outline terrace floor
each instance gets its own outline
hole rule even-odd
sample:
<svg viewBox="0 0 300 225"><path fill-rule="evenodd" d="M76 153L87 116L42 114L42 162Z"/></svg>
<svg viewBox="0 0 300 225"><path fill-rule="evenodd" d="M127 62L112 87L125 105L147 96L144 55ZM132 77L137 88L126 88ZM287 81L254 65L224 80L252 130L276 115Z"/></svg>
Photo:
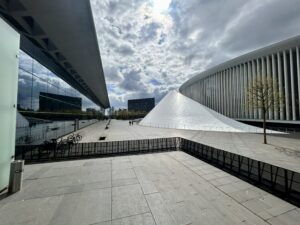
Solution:
<svg viewBox="0 0 300 225"><path fill-rule="evenodd" d="M268 145L262 144L263 138L262 134L229 132L219 132L199 131L174 129L156 128L137 125L129 126L129 121L112 120L108 130L104 130L106 122L100 122L87 127L78 131L83 137L81 142L98 142L100 136L106 136L105 141L134 140L139 139L145 139L167 137L181 137L217 148L231 152L261 161L263 161L280 167L289 169L293 171L300 172L300 134L273 135L268 135Z"/></svg>
<svg viewBox="0 0 300 225"><path fill-rule="evenodd" d="M25 169L23 191L0 200L0 225L51 225L122 225L186 225L205 224L210 225L221 224L250 224L261 225L265 224L284 225L298 225L300 220L300 209L218 169L181 151L171 152L81 160L40 164L26 165Z"/></svg>

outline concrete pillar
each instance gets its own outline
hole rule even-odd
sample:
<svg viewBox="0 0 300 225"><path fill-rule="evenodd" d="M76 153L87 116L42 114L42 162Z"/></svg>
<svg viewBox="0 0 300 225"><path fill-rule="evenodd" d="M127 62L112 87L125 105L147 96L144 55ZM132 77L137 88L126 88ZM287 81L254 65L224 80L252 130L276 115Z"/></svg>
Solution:
<svg viewBox="0 0 300 225"><path fill-rule="evenodd" d="M199 82L199 103L201 103L202 99L202 80L199 80L198 84Z"/></svg>
<svg viewBox="0 0 300 225"><path fill-rule="evenodd" d="M251 63L249 62L247 62L248 74L248 87L252 87L253 84L252 79ZM252 96L248 96L249 103L248 107L249 113L249 118L252 119L253 119L253 114L254 116L253 111L254 113L253 108L253 100Z"/></svg>
<svg viewBox="0 0 300 225"><path fill-rule="evenodd" d="M218 112L220 112L220 72L218 72L216 78L217 88L216 86L217 92L217 104Z"/></svg>
<svg viewBox="0 0 300 225"><path fill-rule="evenodd" d="M240 79L239 66L240 65L236 66L235 75L236 73L235 86L235 87L237 91L236 90L236 95L235 104L237 112L236 114L236 118L239 118L240 116Z"/></svg>
<svg viewBox="0 0 300 225"><path fill-rule="evenodd" d="M220 114L220 72L218 72L217 75L216 79L217 83L217 88L216 86L217 90L217 99L218 111Z"/></svg>
<svg viewBox="0 0 300 225"><path fill-rule="evenodd" d="M231 87L233 92L232 105L232 118L236 118L237 109L236 104L236 90L237 92L236 83L236 67L232 67L232 85Z"/></svg>
<svg viewBox="0 0 300 225"><path fill-rule="evenodd" d="M256 63L257 79L261 81L262 81L262 76L261 65L260 67L261 63L261 62L259 58L257 60L256 58ZM258 118L261 119L262 119L262 110L260 107L258 110Z"/></svg>
<svg viewBox="0 0 300 225"><path fill-rule="evenodd" d="M200 80L201 84L201 104L204 105L204 86L203 79Z"/></svg>
<svg viewBox="0 0 300 225"><path fill-rule="evenodd" d="M211 76L207 78L208 82L208 88L209 92L208 95L209 99L208 97L209 104L209 108L213 109L211 108L213 108L212 105L212 98L213 94L211 81L211 79L212 81Z"/></svg>
<svg viewBox="0 0 300 225"><path fill-rule="evenodd" d="M297 67L297 76L298 80L297 78L298 82L298 103L299 111L298 113L300 118L300 58L299 47L297 47L296 50Z"/></svg>
<svg viewBox="0 0 300 225"><path fill-rule="evenodd" d="M284 95L283 82L282 65L281 55L279 51L277 54L278 70L278 84L280 97L279 112L280 116L280 120L284 120L285 118L284 101L283 99Z"/></svg>
<svg viewBox="0 0 300 225"><path fill-rule="evenodd" d="M257 106L258 102L257 97L254 93L253 97L253 101L254 107L253 106L254 116L253 114L254 119L258 119L258 110ZM256 70L255 60L252 60L252 77L253 87L257 81L257 77Z"/></svg>
<svg viewBox="0 0 300 225"><path fill-rule="evenodd" d="M244 118L248 119L249 118L248 107L247 97L248 85L247 69L247 65L245 62L243 65L244 82L244 89L243 94L244 92L244 99L243 97L244 103L243 110Z"/></svg>
<svg viewBox="0 0 300 225"><path fill-rule="evenodd" d="M229 76L230 72L229 74L229 69L226 70L226 75L225 80L226 84L225 88L226 86L226 97L225 95L226 103L225 105L226 109L226 116L230 117L229 116L229 108L230 110L229 103L230 102L229 99L228 91L229 89L229 79L230 81Z"/></svg>
<svg viewBox="0 0 300 225"><path fill-rule="evenodd" d="M214 110L217 111L217 102L216 93L217 95L216 90L216 72L213 76L213 84L214 88L213 86L214 90L214 101L213 99L214 103Z"/></svg>
<svg viewBox="0 0 300 225"><path fill-rule="evenodd" d="M262 64L261 62L262 69L261 67L262 71L262 77L261 75L262 79L262 83L265 84L267 81L266 66L265 58L261 58ZM269 119L268 113L266 113L266 119Z"/></svg>
<svg viewBox="0 0 300 225"><path fill-rule="evenodd" d="M242 118L242 87L243 87L242 85L243 81L242 72L242 64L240 64L238 68L238 81L237 85L238 87L238 107L239 111L238 116L240 118Z"/></svg>
<svg viewBox="0 0 300 225"><path fill-rule="evenodd" d="M284 62L284 75L285 91L285 104L286 108L285 106L286 112L286 120L290 120L290 99L289 101L290 93L289 87L288 74L288 68L287 55L286 51L283 52Z"/></svg>
<svg viewBox="0 0 300 225"><path fill-rule="evenodd" d="M204 77L203 82L203 100L204 104L203 105L207 106L206 101L206 80Z"/></svg>
<svg viewBox="0 0 300 225"><path fill-rule="evenodd" d="M268 56L266 57L267 65L267 76L268 80L267 80L269 88L272 89L271 93L270 91L270 96L268 100L273 101L273 85L272 79L271 68L270 57ZM269 119L271 120L275 119L273 117L273 110L274 110L272 105L271 103L271 107L269 109Z"/></svg>
<svg viewBox="0 0 300 225"><path fill-rule="evenodd" d="M210 103L211 99L211 93L210 80L208 76L206 80L207 84L207 105L210 109L211 107L211 101Z"/></svg>
<svg viewBox="0 0 300 225"><path fill-rule="evenodd" d="M290 49L289 51L290 59L289 57L290 65L290 78L291 84L292 106L292 120L296 120L296 106L295 91L295 87L294 70L293 53L293 49Z"/></svg>
<svg viewBox="0 0 300 225"><path fill-rule="evenodd" d="M227 111L227 116L230 117L230 98L229 94L230 84L230 69L227 69L226 82L226 97L227 105L226 103Z"/></svg>
<svg viewBox="0 0 300 225"><path fill-rule="evenodd" d="M240 76L239 69L240 69L239 65L237 66L236 67L236 75L235 86L237 90L237 92L235 93L237 93L235 102L237 110L236 118L239 118L240 116Z"/></svg>
<svg viewBox="0 0 300 225"><path fill-rule="evenodd" d="M224 115L226 114L225 107L225 84L224 79L225 81L224 77L225 79L225 72L223 69L222 73L221 82L221 100L222 106L221 104L222 110L222 114Z"/></svg>
<svg viewBox="0 0 300 225"><path fill-rule="evenodd" d="M240 118L243 118L244 116L244 94L245 90L244 85L244 64L241 64L240 67L240 82L241 80L240 87L240 106L241 104L240 109Z"/></svg>
<svg viewBox="0 0 300 225"><path fill-rule="evenodd" d="M218 86L217 88L217 92L218 94L217 93L218 99L218 112L221 113L221 98L220 100L221 96L221 72L218 73L217 82Z"/></svg>
<svg viewBox="0 0 300 225"><path fill-rule="evenodd" d="M235 93L234 89L235 87L233 85L234 77L233 72L234 74L234 69L232 66L230 69L230 90L229 88L230 96L230 117L233 118L234 116L234 101Z"/></svg>
<svg viewBox="0 0 300 225"><path fill-rule="evenodd" d="M231 69L228 69L227 85L227 91L228 107L228 117L231 117L231 95L230 91L231 83Z"/></svg>
<svg viewBox="0 0 300 225"><path fill-rule="evenodd" d="M211 98L211 109L215 110L214 109L214 85L213 78L214 80L214 75L211 75L209 79L210 83L210 88L211 92L210 90Z"/></svg>
<svg viewBox="0 0 300 225"><path fill-rule="evenodd" d="M214 85L213 78L214 80L214 75L211 75L209 81L210 79L210 85L211 93L210 91L211 97L211 107L214 111Z"/></svg>
<svg viewBox="0 0 300 225"><path fill-rule="evenodd" d="M223 94L223 71L220 71L220 91L219 89L220 95L220 113L223 114L223 98L222 100Z"/></svg>
<svg viewBox="0 0 300 225"><path fill-rule="evenodd" d="M274 92L273 94L274 100L276 104L274 106L274 119L277 120L279 119L278 106L278 100L274 98L277 98L278 96L278 75L276 67L275 54L272 54L272 69L273 85L273 92Z"/></svg>
<svg viewBox="0 0 300 225"><path fill-rule="evenodd" d="M232 100L231 110L232 110L231 114L231 118L235 118L236 113L236 109L235 104L236 94L235 79L236 79L235 72L235 67L232 67L231 70L231 88L230 88Z"/></svg>

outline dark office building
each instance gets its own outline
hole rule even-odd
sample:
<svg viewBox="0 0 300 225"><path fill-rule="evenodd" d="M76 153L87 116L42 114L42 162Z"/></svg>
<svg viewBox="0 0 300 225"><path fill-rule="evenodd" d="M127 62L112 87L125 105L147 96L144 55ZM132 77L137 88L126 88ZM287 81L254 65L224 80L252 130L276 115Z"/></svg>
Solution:
<svg viewBox="0 0 300 225"><path fill-rule="evenodd" d="M39 109L40 111L49 112L53 112L72 111L81 111L82 107L82 99L78 97L74 97L62 95L40 92L39 99Z"/></svg>
<svg viewBox="0 0 300 225"><path fill-rule="evenodd" d="M143 99L136 99L128 100L128 111L132 111L147 112L151 111L155 106L155 98L145 98Z"/></svg>

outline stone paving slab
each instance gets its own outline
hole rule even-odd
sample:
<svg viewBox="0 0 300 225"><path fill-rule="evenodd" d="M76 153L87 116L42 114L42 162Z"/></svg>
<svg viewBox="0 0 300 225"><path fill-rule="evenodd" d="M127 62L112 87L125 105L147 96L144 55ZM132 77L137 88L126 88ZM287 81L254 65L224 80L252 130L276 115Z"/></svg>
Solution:
<svg viewBox="0 0 300 225"><path fill-rule="evenodd" d="M146 139L168 137L181 137L217 148L221 149L255 159L259 161L263 161L280 167L289 169L300 173L300 138L294 137L291 135L268 135L268 145L262 144L263 138L262 134L247 133L213 132L206 131L184 130L174 129L156 128L138 125L136 124L130 127L128 121L112 120L107 131L105 130L107 136L105 141L135 140L140 139ZM78 131L83 137L81 142L99 142L99 137L104 130L103 123L99 122Z"/></svg>
<svg viewBox="0 0 300 225"><path fill-rule="evenodd" d="M22 191L0 200L0 225L72 225L169 225L200 225L224 224L233 225L237 224L274 225L298 225L300 218L300 209L282 200L251 185L181 151L172 152L114 157L30 165L25 165L24 186Z"/></svg>

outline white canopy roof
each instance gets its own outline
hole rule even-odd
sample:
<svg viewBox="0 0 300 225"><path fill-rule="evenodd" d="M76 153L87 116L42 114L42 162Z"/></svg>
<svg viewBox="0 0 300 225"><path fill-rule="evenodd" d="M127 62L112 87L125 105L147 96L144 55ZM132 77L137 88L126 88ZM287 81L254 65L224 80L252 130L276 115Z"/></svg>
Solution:
<svg viewBox="0 0 300 225"><path fill-rule="evenodd" d="M170 91L160 102L140 123L140 125L164 128L186 129L189 130L217 131L228 132L239 132L262 133L263 129L257 127L244 124L229 118L220 114L215 111L208 108L176 91ZM274 131L268 131L269 133Z"/></svg>

